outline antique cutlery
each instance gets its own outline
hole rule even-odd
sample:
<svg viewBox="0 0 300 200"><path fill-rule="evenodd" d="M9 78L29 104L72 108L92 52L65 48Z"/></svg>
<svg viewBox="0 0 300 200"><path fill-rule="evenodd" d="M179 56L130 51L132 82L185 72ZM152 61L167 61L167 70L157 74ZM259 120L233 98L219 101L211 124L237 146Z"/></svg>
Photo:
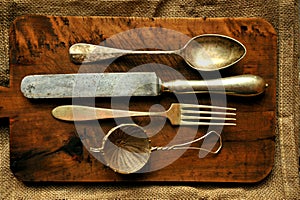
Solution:
<svg viewBox="0 0 300 200"><path fill-rule="evenodd" d="M69 49L69 53L72 61L76 63L82 63L93 62L106 59L118 57L127 54L175 54L181 56L186 62L189 66L197 70L206 71L213 71L222 69L230 66L238 62L244 57L246 53L246 49L244 45L240 42L230 37L222 35L216 34L204 34L195 37L188 41L185 46L180 49L176 50L166 51L146 51L128 50L113 48L97 45L83 43L79 43L72 45Z"/></svg>
<svg viewBox="0 0 300 200"><path fill-rule="evenodd" d="M67 105L55 107L52 111L52 115L56 118L61 120L70 121L80 121L93 120L115 118L127 117L140 116L157 116L164 117L168 118L172 125L236 125L234 117L226 117L226 115L235 116L235 108L221 107L217 106L203 105L187 104L177 103L173 103L167 111L159 112L147 112L131 111L112 109L102 108L98 108L86 106L74 105Z"/></svg>
<svg viewBox="0 0 300 200"><path fill-rule="evenodd" d="M180 150L194 150L205 151L209 153L216 154L221 150L222 146L222 139L220 134L215 131L211 131L202 136L190 141L180 144L176 144L171 146L159 147L152 147L149 139L144 129L138 125L132 124L122 124L113 128L106 134L102 140L102 147L90 147L89 151L96 153L101 153L104 159L106 165L108 166L116 172L123 174L127 174L134 173L142 169L146 165L150 158L151 152L161 150L159 151ZM216 150L211 150L198 147L188 146L191 144L202 140L213 135L218 137L217 143L218 143Z"/></svg>
<svg viewBox="0 0 300 200"><path fill-rule="evenodd" d="M254 96L263 93L267 85L264 80L264 79L259 76L248 74L216 79L202 80L177 80L166 82L162 82L160 78L153 72L129 72L127 73L89 73L67 74L30 75L23 78L21 85L21 90L25 97L30 98L65 98L88 97L108 97L131 96L157 96L164 92L183 93L221 93L229 95L242 96Z"/></svg>

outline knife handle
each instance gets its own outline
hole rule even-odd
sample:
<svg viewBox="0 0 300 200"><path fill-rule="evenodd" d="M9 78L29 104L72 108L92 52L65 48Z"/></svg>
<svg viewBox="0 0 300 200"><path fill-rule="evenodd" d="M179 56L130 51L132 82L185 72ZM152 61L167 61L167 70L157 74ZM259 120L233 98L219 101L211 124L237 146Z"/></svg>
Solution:
<svg viewBox="0 0 300 200"><path fill-rule="evenodd" d="M224 93L228 95L239 96L255 96L260 94L264 92L266 87L269 85L265 83L263 78L259 76L246 74L248 75L241 75L223 78L197 81L178 80L174 81L166 82L162 84L162 92L186 93Z"/></svg>

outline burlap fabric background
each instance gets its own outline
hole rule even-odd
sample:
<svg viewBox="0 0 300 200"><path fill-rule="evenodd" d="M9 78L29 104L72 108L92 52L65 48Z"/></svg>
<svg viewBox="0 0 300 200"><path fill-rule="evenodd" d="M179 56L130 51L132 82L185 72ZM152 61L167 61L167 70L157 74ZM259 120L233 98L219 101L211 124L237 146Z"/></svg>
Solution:
<svg viewBox="0 0 300 200"><path fill-rule="evenodd" d="M165 185L149 184L145 185L137 184L102 184L98 183L88 184L41 184L25 185L14 177L9 168L9 138L8 123L2 119L0 124L0 176L1 180L0 199L110 199L121 198L130 199L134 198L143 199L273 199L299 199L298 153L299 115L299 89L297 60L299 55L299 32L297 10L297 2L292 0L274 0L270 1L260 0L253 1L245 0L234 1L218 0L204 0L200 1L186 0L139 1L135 0L105 0L101 1L91 0L47 0L1 0L0 5L0 84L7 87L9 80L8 71L9 65L8 28L15 17L26 14L61 15L115 16L171 17L262 17L269 21L275 28L278 34L278 88L277 92L278 110L278 119L276 136L276 150L275 165L271 174L262 182L254 185L234 184L171 184Z"/></svg>

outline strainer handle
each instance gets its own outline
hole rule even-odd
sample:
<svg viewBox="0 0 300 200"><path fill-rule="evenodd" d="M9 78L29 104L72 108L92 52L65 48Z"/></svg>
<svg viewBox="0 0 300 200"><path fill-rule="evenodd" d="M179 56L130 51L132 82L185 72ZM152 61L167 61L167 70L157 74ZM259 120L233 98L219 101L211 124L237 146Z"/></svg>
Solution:
<svg viewBox="0 0 300 200"><path fill-rule="evenodd" d="M209 153L216 154L221 150L222 146L222 139L220 134L219 134L215 131L211 131L203 135L203 136L191 141L185 143L173 145L172 146L158 147L153 147L152 146L151 151L156 151L160 150L164 151L171 150L200 150L205 151ZM211 134L216 134L219 138L219 144L218 148L214 151L209 150L204 148L198 147L194 147L186 146L204 139L205 138Z"/></svg>

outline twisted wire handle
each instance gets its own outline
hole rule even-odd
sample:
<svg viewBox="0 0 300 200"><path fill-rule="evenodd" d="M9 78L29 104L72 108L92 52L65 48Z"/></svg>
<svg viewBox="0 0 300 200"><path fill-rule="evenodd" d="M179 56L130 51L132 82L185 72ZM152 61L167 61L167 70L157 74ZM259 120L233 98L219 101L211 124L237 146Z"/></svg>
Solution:
<svg viewBox="0 0 300 200"><path fill-rule="evenodd" d="M215 131L210 131L203 136L191 141L185 143L173 145L172 146L158 147L153 147L152 146L151 151L156 151L160 150L164 151L173 150L184 150L182 149L189 150L198 150L207 151L205 152L216 154L221 150L222 146L222 139L220 134L219 134ZM193 143L197 142L204 139L205 138L211 134L216 134L219 138L219 146L217 150L213 151L204 148L198 147L189 147L186 145L189 145Z"/></svg>

